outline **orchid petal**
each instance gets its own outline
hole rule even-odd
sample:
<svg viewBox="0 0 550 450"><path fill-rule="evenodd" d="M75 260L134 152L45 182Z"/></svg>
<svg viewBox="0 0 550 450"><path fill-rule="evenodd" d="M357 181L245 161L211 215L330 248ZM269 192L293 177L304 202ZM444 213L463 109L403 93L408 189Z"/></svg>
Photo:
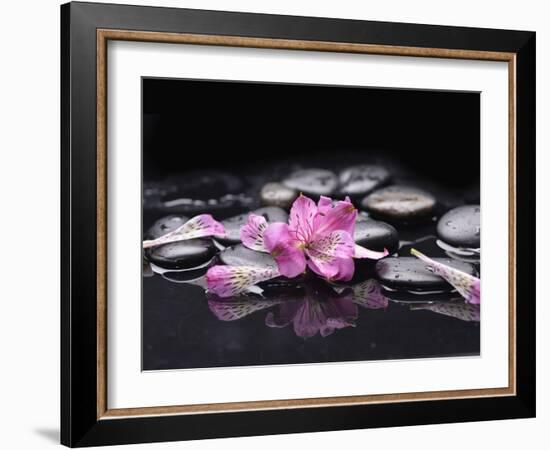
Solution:
<svg viewBox="0 0 550 450"><path fill-rule="evenodd" d="M218 265L210 268L207 272L206 277L208 290L213 293L223 298L231 297L242 293L253 287L259 282L266 281L279 276L280 274L278 270L273 268L264 268L244 266L226 266Z"/></svg>
<svg viewBox="0 0 550 450"><path fill-rule="evenodd" d="M454 287L461 296L465 298L466 302L474 304L480 304L480 279L471 275L454 268L433 260L420 252L413 248L410 253L426 263L431 271L445 279L450 284Z"/></svg>
<svg viewBox="0 0 550 450"><path fill-rule="evenodd" d="M338 230L311 242L306 252L309 257L308 266L316 273L330 280L348 280L353 276L354 270L353 262L351 259L354 253L354 244L353 239L346 231Z"/></svg>
<svg viewBox="0 0 550 450"><path fill-rule="evenodd" d="M328 197L324 196L320 196L320 198L317 204L317 208L319 213L322 214L326 214L332 207L332 199Z"/></svg>
<svg viewBox="0 0 550 450"><path fill-rule="evenodd" d="M168 243L210 236L225 236L225 229L223 225L215 220L210 214L202 214L192 218L176 229L156 239L143 241L143 248L148 248Z"/></svg>
<svg viewBox="0 0 550 450"><path fill-rule="evenodd" d="M380 284L375 279L370 279L352 287L352 301L357 304L368 309L374 309L387 308L389 301L383 294Z"/></svg>
<svg viewBox="0 0 550 450"><path fill-rule="evenodd" d="M268 252L268 251L264 244L264 232L268 225L267 220L262 216L250 213L248 217L247 223L241 227L240 234L241 240L244 245L250 249L262 252Z"/></svg>
<svg viewBox="0 0 550 450"><path fill-rule="evenodd" d="M269 225L264 232L264 244L267 250L271 253L277 264L281 274L289 278L293 278L304 272L306 265L305 256L303 250L299 248L300 242L296 240L290 230L289 225L277 222Z"/></svg>
<svg viewBox="0 0 550 450"><path fill-rule="evenodd" d="M301 194L294 202L291 208L289 219L289 229L293 234L294 238L302 242L308 242L313 234L313 223L318 211L314 202L309 198Z"/></svg>
<svg viewBox="0 0 550 450"><path fill-rule="evenodd" d="M337 230L342 230L347 232L353 236L355 228L355 224L358 212L349 199L348 197L345 201L339 201L331 208L322 207L322 211L316 216L314 224L315 235L325 235Z"/></svg>
<svg viewBox="0 0 550 450"><path fill-rule="evenodd" d="M318 238L310 242L308 248L308 254L313 253L316 257L327 260L331 257L342 258L349 258L353 256L355 252L355 245L352 237L348 232L341 230L337 230Z"/></svg>
<svg viewBox="0 0 550 450"><path fill-rule="evenodd" d="M356 244L354 250L354 258L359 259L364 259L364 258L376 260L383 258L389 254L388 250L384 247L384 251L380 252L371 250Z"/></svg>
<svg viewBox="0 0 550 450"><path fill-rule="evenodd" d="M354 261L350 258L334 258L330 264L325 264L313 258L308 260L307 263L308 267L316 274L330 281L349 281L353 276L355 269Z"/></svg>

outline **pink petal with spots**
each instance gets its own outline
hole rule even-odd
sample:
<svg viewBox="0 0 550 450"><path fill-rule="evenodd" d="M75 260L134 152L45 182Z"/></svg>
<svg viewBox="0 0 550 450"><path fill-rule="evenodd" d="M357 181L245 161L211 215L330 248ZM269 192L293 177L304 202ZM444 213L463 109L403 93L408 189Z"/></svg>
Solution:
<svg viewBox="0 0 550 450"><path fill-rule="evenodd" d="M313 228L314 220L318 212L317 207L311 199L301 194L294 202L290 210L289 223L289 228L294 238L305 243L308 242L313 234Z"/></svg>
<svg viewBox="0 0 550 450"><path fill-rule="evenodd" d="M437 275L441 276L443 278L456 289L459 294L469 303L476 304L480 304L480 279L471 275L454 268L433 260L420 252L413 248L410 253L426 263L429 268Z"/></svg>
<svg viewBox="0 0 550 450"><path fill-rule="evenodd" d="M307 252L314 252L319 257L327 257L348 258L353 257L355 250L355 244L353 239L349 233L343 230L337 230L317 238L309 243Z"/></svg>
<svg viewBox="0 0 550 450"><path fill-rule="evenodd" d="M354 274L355 266L354 262L352 258L335 258L330 265L330 267L318 263L318 261L310 259L307 262L308 267L316 274L332 281L347 281L351 280Z"/></svg>
<svg viewBox="0 0 550 450"><path fill-rule="evenodd" d="M228 298L243 293L253 286L260 282L269 280L280 275L278 269L241 266L226 266L218 265L210 268L207 272L206 277L207 285L209 292L213 293L223 298Z"/></svg>
<svg viewBox="0 0 550 450"><path fill-rule="evenodd" d="M154 240L149 240L143 241L143 248L148 248L168 243L210 236L225 236L225 231L224 226L219 222L218 222L209 214L202 214L192 218L178 228Z"/></svg>
<svg viewBox="0 0 550 450"><path fill-rule="evenodd" d="M266 219L262 216L254 214L249 214L247 222L245 225L241 227L240 234L242 244L253 250L263 252L268 252L268 251L264 244L264 232L268 225Z"/></svg>
<svg viewBox="0 0 550 450"><path fill-rule="evenodd" d="M269 225L264 232L264 244L267 250L271 253L277 264L281 274L289 278L293 278L304 272L306 265L305 256L303 250L299 247L301 243L295 239L293 234L290 229L289 225L277 222Z"/></svg>
<svg viewBox="0 0 550 450"><path fill-rule="evenodd" d="M338 230L326 236L321 237L310 243L306 251L309 258L308 265L314 272L328 279L335 280L349 279L353 274L354 268L353 261L349 262L354 254L354 243L352 237L346 231Z"/></svg>
<svg viewBox="0 0 550 450"><path fill-rule="evenodd" d="M314 227L316 235L325 235L337 230L342 230L347 232L353 236L355 229L355 224L358 212L351 202L348 199L344 201L339 201L331 208L327 208L323 207L323 212L320 212L315 219L315 225Z"/></svg>
<svg viewBox="0 0 550 450"><path fill-rule="evenodd" d="M382 258L388 255L389 253L387 249L385 249L382 252L374 251L358 245L355 245L355 251L353 257L357 259L370 259L377 260Z"/></svg>

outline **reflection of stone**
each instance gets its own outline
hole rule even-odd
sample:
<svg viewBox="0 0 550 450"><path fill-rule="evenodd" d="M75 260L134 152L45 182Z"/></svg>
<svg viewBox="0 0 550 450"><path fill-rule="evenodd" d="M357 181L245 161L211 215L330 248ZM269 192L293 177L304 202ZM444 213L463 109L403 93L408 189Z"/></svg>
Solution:
<svg viewBox="0 0 550 450"><path fill-rule="evenodd" d="M447 302L440 302L417 304L411 306L411 310L428 310L438 314L440 314L456 318L463 321L480 322L480 306L464 302L465 301L459 299Z"/></svg>

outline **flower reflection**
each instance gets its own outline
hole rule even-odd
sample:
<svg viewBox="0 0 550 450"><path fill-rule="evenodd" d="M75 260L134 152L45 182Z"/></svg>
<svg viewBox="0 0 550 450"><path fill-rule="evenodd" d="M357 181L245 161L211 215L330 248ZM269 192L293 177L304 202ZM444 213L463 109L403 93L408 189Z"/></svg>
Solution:
<svg viewBox="0 0 550 450"><path fill-rule="evenodd" d="M227 299L214 295L210 296L208 302L209 308L220 321L232 321L241 319L253 313L272 307L277 307L266 315L265 324L271 328L283 328L291 325L296 335L303 338L308 338L319 334L323 337L329 336L337 330L355 326L358 315L358 305L367 309L379 309L388 307L388 299L383 295L379 284L374 280L368 280L351 287L336 288L318 279L307 279L305 283L285 298L272 292L266 291L267 298L260 298L247 295Z"/></svg>
<svg viewBox="0 0 550 450"><path fill-rule="evenodd" d="M208 301L209 310L221 321L232 321L241 319L255 312L271 307L280 303L280 301L265 299L259 299L243 297L227 300L223 300L211 298Z"/></svg>
<svg viewBox="0 0 550 450"><path fill-rule="evenodd" d="M444 302L423 303L415 305L411 305L411 310L428 310L438 314L440 314L455 318L463 321L474 322L480 322L480 306L475 304L468 303L459 299L450 301Z"/></svg>

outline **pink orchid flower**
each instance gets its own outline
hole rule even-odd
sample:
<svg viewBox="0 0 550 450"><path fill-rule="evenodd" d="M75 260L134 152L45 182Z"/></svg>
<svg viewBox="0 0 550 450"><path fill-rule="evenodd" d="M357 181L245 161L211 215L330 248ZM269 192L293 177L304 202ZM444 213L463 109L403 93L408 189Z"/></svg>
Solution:
<svg viewBox="0 0 550 450"><path fill-rule="evenodd" d="M277 263L281 275L292 278L304 272L306 266L319 275L329 280L340 280L347 281L352 278L355 268L353 258L379 259L387 255L389 251L376 252L355 244L353 237L357 215L357 211L347 196L344 201L338 201L333 205L332 199L322 196L317 205L308 197L301 195L294 201L290 212L289 223L273 223L268 225L264 217L250 214L246 225L241 228L241 239L244 245L251 249L270 253Z"/></svg>
<svg viewBox="0 0 550 450"><path fill-rule="evenodd" d="M431 271L444 279L455 288L460 295L464 298L467 303L478 305L480 304L480 279L471 275L449 266L433 260L417 250L413 248L410 253L424 262Z"/></svg>
<svg viewBox="0 0 550 450"><path fill-rule="evenodd" d="M210 214L202 214L192 218L176 229L168 233L153 240L147 240L143 241L143 248L148 248L168 243L197 238L212 236L219 236L221 237L225 235L225 229L223 225L215 220Z"/></svg>

